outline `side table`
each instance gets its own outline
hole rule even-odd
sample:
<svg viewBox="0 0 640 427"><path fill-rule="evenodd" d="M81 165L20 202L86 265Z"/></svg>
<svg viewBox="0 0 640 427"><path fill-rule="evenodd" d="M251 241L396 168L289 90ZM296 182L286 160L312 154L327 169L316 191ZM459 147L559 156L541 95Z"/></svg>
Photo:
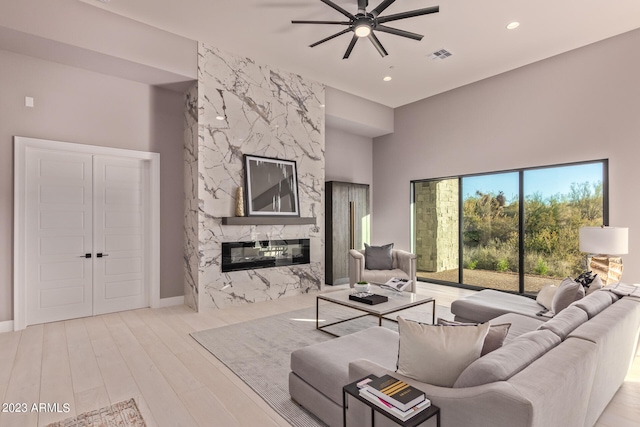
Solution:
<svg viewBox="0 0 640 427"><path fill-rule="evenodd" d="M398 418L364 398L360 396L357 383L367 378L377 379L377 376L369 375L358 380L343 387L343 427L347 427L346 415L348 395L356 399L371 408L371 426L374 427L375 419L375 411L390 419L402 427L415 427L426 421L434 416L436 416L437 427L440 427L440 408L434 405L433 404L416 415L404 421Z"/></svg>

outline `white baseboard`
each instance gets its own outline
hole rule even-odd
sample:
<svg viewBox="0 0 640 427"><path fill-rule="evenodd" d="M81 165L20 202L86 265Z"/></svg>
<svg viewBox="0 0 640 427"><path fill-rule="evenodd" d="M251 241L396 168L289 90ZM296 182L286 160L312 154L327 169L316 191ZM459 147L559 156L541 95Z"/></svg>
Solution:
<svg viewBox="0 0 640 427"><path fill-rule="evenodd" d="M160 299L160 303L159 307L166 307L180 305L184 305L184 300L185 302L184 296L178 296L176 297L164 298Z"/></svg>
<svg viewBox="0 0 640 427"><path fill-rule="evenodd" d="M11 321L4 321L0 322L0 333L8 332L12 332L14 329L14 323L11 319Z"/></svg>

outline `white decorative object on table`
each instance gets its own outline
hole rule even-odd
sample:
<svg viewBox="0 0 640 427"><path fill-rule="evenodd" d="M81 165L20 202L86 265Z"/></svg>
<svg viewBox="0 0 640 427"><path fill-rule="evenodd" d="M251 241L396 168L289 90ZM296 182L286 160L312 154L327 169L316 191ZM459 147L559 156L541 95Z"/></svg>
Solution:
<svg viewBox="0 0 640 427"><path fill-rule="evenodd" d="M356 283L354 286L355 291L358 293L365 293L369 292L370 288L370 284L368 283Z"/></svg>

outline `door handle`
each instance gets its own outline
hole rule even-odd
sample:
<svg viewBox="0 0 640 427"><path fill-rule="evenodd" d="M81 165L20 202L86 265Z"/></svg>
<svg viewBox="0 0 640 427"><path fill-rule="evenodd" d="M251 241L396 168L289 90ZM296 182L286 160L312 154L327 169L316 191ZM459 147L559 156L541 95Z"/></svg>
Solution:
<svg viewBox="0 0 640 427"><path fill-rule="evenodd" d="M97 258L100 258L108 256L108 254L98 253L96 255Z"/></svg>
<svg viewBox="0 0 640 427"><path fill-rule="evenodd" d="M92 256L92 254L91 253L87 253L84 255L78 257L83 258L91 258Z"/></svg>

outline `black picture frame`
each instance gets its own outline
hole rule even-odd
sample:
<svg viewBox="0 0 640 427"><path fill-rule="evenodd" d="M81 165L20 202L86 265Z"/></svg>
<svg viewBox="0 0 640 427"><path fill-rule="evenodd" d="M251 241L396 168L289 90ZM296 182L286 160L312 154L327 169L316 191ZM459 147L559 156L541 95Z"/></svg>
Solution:
<svg viewBox="0 0 640 427"><path fill-rule="evenodd" d="M296 217L300 216L299 208L297 166L295 161L244 154L244 170L246 198L246 212L248 216L289 216Z"/></svg>

